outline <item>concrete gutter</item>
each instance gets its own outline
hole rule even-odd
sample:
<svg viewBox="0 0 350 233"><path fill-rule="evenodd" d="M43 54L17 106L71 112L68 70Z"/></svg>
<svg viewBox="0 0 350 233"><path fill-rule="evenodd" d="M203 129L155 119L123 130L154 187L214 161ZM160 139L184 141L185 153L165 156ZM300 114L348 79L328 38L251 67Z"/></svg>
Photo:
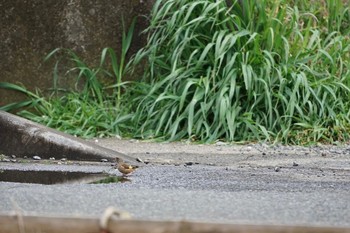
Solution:
<svg viewBox="0 0 350 233"><path fill-rule="evenodd" d="M120 157L127 161L136 161L132 157L116 151L99 146L95 144L52 129L25 119L3 111L0 111L0 154L9 155L15 155L18 157L28 157L39 156L43 159L49 159L50 157L61 158L66 158L71 160L100 161L102 158L111 161L116 157Z"/></svg>

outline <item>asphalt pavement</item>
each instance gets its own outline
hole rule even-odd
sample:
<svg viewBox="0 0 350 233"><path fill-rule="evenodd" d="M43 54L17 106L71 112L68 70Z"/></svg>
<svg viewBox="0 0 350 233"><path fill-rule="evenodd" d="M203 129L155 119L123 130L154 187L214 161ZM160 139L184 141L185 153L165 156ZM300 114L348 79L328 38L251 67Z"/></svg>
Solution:
<svg viewBox="0 0 350 233"><path fill-rule="evenodd" d="M350 159L348 155L348 148L284 148L282 154L279 147L270 148L265 146L235 146L217 145L205 146L181 144L140 143L133 141L107 140L96 142L102 145L148 162L129 177L127 182L103 184L67 183L50 185L4 182L0 182L0 213L19 211L28 214L82 216L100 216L107 207L112 206L129 213L136 219L165 220L188 220L212 222L259 224L337 226L350 227ZM119 175L110 162L85 164L76 162L44 161L33 163L22 163L0 162L0 169L25 170L45 170L102 172Z"/></svg>

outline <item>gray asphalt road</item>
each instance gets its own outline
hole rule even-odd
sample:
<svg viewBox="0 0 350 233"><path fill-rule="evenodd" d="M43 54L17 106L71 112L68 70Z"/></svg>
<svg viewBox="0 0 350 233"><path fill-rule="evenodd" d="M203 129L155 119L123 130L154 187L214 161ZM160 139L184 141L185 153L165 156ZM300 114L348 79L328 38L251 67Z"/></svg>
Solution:
<svg viewBox="0 0 350 233"><path fill-rule="evenodd" d="M100 215L107 206L114 206L131 214L134 218L141 219L174 220L194 220L218 222L265 224L312 225L343 226L350 227L350 171L345 169L330 168L326 166L322 169L299 166L284 166L276 173L273 166L252 166L248 164L233 166L212 166L204 165L180 166L152 164L141 168L130 177L131 182L108 184L72 184L50 185L27 184L0 182L0 212L6 212L19 209L27 213L68 215ZM110 171L110 164L89 167L75 165L71 166L60 166L59 170L106 170ZM35 165L37 169L58 169L56 165ZM18 165L6 163L0 165L9 167Z"/></svg>

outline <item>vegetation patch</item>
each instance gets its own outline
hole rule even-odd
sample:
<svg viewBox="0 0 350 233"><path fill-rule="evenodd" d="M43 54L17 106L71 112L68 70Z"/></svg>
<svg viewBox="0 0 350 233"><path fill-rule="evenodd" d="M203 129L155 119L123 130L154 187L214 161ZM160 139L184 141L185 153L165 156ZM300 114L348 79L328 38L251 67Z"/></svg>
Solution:
<svg viewBox="0 0 350 233"><path fill-rule="evenodd" d="M30 99L17 103L12 103L1 108L0 109L7 111L30 106L29 110L23 110L17 113L19 115L34 121L70 134L84 138L116 136L128 132L131 126L130 122L131 116L128 103L123 103L124 100L128 100L126 92L122 97L125 88L128 83L123 81L124 75L130 71L130 64L126 62L126 56L131 44L135 22L135 19L132 23L128 32L122 35L122 54L118 57L114 50L110 48L106 48L102 51L100 63L97 67L90 67L83 62L73 51L66 49L57 49L51 52L45 59L51 59L55 54L62 53L72 61L75 66L66 72L76 77L76 85L74 90L64 90L56 85L61 74L58 71L58 60L54 69L54 81L55 85L51 96L45 97L38 92L34 93L21 86L9 83L0 83L0 88L4 88L18 91L27 95ZM111 67L106 67L106 64L111 64Z"/></svg>
<svg viewBox="0 0 350 233"><path fill-rule="evenodd" d="M134 118L139 125L139 134L146 137L164 137L171 140L186 138L209 142L217 140L240 141L273 140L301 144L318 141L342 141L348 139L349 125L349 17L349 8L345 8L341 1L314 2L314 6L305 1L259 1L201 1L183 0L165 1L158 0L153 10L151 24L147 31L150 35L147 46L136 55L136 60L146 58L149 65L145 75L145 87L140 88L140 94L137 98L138 104Z"/></svg>

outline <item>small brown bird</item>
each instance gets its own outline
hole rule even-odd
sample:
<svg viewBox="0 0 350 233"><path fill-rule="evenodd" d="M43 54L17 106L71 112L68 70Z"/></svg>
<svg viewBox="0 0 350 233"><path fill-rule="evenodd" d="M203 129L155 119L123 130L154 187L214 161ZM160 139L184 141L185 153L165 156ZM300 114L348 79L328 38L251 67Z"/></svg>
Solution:
<svg viewBox="0 0 350 233"><path fill-rule="evenodd" d="M135 166L129 165L125 163L124 162L121 158L116 157L115 162L116 160L116 168L117 168L119 172L123 173L123 175L126 175L134 171L135 171L136 168L138 168L138 166Z"/></svg>

